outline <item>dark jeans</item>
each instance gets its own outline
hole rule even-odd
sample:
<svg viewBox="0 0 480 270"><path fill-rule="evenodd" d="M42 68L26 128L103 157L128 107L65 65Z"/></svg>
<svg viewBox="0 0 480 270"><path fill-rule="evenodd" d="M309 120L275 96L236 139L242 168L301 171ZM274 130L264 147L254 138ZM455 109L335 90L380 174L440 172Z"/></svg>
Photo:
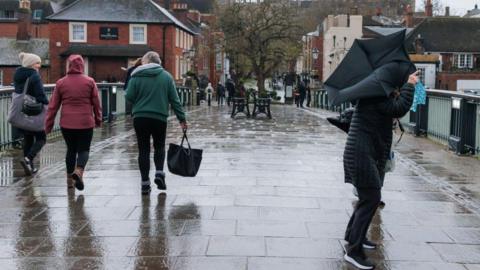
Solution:
<svg viewBox="0 0 480 270"><path fill-rule="evenodd" d="M67 146L67 151L65 160L66 164L67 172L69 174L73 173L76 167L85 168L89 158L90 147L93 135L93 128L87 129L71 129L61 128L62 134Z"/></svg>
<svg viewBox="0 0 480 270"><path fill-rule="evenodd" d="M223 105L224 103L224 98L226 97L222 96L218 96L218 105Z"/></svg>
<svg viewBox="0 0 480 270"><path fill-rule="evenodd" d="M362 246L367 234L368 229L378 207L381 200L381 189L367 189L357 188L359 200L348 224L345 235L345 239L349 244L347 251L349 255L356 256L364 256L363 248Z"/></svg>
<svg viewBox="0 0 480 270"><path fill-rule="evenodd" d="M138 162L143 183L149 181L150 161L150 138L153 137L154 153L154 162L157 171L163 171L165 158L165 146L167 123L157 119L138 117L134 119L134 126L136 134L139 153Z"/></svg>
<svg viewBox="0 0 480 270"><path fill-rule="evenodd" d="M29 158L32 161L41 150L45 144L46 142L46 135L45 131L35 132L23 130L20 131L24 134L23 147L24 156Z"/></svg>

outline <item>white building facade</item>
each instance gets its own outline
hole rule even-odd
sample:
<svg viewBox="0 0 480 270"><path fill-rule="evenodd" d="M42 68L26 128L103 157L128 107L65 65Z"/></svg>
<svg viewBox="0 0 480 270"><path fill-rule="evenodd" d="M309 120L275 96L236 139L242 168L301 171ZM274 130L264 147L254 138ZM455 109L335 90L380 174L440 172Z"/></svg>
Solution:
<svg viewBox="0 0 480 270"><path fill-rule="evenodd" d="M323 21L324 38L323 45L324 43L323 52L323 82L333 73L353 44L354 40L362 38L363 32L363 17L359 15L340 15L336 16L330 15Z"/></svg>

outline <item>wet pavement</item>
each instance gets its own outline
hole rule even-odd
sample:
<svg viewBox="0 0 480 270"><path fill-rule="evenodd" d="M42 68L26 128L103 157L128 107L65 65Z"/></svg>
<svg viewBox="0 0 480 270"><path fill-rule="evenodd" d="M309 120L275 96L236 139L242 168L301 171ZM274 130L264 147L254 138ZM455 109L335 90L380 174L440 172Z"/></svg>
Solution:
<svg viewBox="0 0 480 270"><path fill-rule="evenodd" d="M285 269L318 270L354 269L343 261L343 233L355 200L351 186L343 184L342 154L346 136L325 121L328 112L300 110L289 106L273 106L274 120L231 119L226 108L194 108L190 115L190 140L193 147L205 149L200 173L194 178L183 178L167 173L167 194L154 190L150 196L142 197L136 155L136 143L130 120L120 121L96 131L89 164L85 175L86 187L84 191L67 192L63 158L65 151L63 140L51 140L41 153L39 175L26 179L16 159L21 152L2 153L0 165L0 269L204 269L281 270ZM438 145L407 136L404 145L399 146L400 160L394 173L387 175L383 196L387 206L377 212L369 237L381 244L379 250L367 253L378 263L377 269L456 270L480 270L480 216L477 209L480 161L469 158L455 166L456 157L449 158ZM178 143L182 135L175 121L171 119L166 143ZM464 172L453 172L464 167Z"/></svg>

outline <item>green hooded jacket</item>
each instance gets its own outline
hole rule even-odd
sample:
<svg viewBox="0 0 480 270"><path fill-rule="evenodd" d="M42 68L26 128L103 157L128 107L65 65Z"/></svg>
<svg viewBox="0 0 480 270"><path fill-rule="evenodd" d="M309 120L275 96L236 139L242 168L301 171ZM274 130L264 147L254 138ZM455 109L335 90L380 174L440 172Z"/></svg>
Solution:
<svg viewBox="0 0 480 270"><path fill-rule="evenodd" d="M139 67L133 72L127 88L125 96L127 100L133 104L133 110L132 110L134 118L140 117L153 118L166 122L169 115L169 105L170 103L177 118L180 122L184 122L186 118L177 93L174 81L171 75L158 64L148 64Z"/></svg>

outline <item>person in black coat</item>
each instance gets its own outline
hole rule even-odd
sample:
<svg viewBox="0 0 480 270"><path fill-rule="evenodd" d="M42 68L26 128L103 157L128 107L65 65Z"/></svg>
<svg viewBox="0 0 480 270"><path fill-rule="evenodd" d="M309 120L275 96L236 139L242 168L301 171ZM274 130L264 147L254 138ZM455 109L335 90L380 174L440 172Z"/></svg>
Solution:
<svg viewBox="0 0 480 270"><path fill-rule="evenodd" d="M373 269L374 265L367 261L363 248L372 249L376 248L376 244L369 241L366 236L371 221L381 201L381 189L383 185L385 174L385 166L392 144L392 124L393 118L400 118L408 112L412 105L415 85L418 80L416 72L409 76L408 81L397 94L393 93L389 98L373 98L360 100L354 111L344 153L344 162L345 182L353 184L358 191L359 199L346 229L345 239L348 243L347 252L345 259L357 266L361 265L368 269Z"/></svg>
<svg viewBox="0 0 480 270"><path fill-rule="evenodd" d="M225 91L225 87L219 82L217 86L217 94L218 104L219 106L223 106L224 105Z"/></svg>
<svg viewBox="0 0 480 270"><path fill-rule="evenodd" d="M41 65L41 61L40 57L34 54L24 53L20 53L19 57L23 66L16 69L14 76L14 84L15 92L19 94L23 93L25 85L28 82L26 94L27 94L35 98L37 102L46 105L49 103L47 96L46 96L39 72ZM38 170L34 165L33 161L36 156L42 149L46 142L46 135L45 131L34 132L19 129L24 134L23 147L24 158L21 162L27 176L37 172Z"/></svg>
<svg viewBox="0 0 480 270"><path fill-rule="evenodd" d="M298 86L298 90L300 95L299 96L299 101L297 105L297 107L304 108L303 104L305 100L306 96L306 87L304 81L300 80L299 79Z"/></svg>
<svg viewBox="0 0 480 270"><path fill-rule="evenodd" d="M228 79L226 83L226 88L228 93L227 104L229 107L230 105L230 103L234 101L233 100L235 93L235 85L233 81L234 80Z"/></svg>

